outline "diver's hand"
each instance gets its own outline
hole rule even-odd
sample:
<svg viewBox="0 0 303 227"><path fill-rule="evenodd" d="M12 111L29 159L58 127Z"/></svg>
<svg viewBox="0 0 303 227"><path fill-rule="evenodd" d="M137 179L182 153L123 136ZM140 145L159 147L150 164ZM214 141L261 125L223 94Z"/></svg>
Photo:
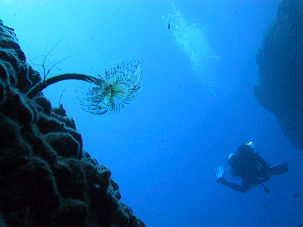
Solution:
<svg viewBox="0 0 303 227"><path fill-rule="evenodd" d="M224 165L219 165L216 169L216 173L217 181L220 182L223 180L224 180L225 172Z"/></svg>

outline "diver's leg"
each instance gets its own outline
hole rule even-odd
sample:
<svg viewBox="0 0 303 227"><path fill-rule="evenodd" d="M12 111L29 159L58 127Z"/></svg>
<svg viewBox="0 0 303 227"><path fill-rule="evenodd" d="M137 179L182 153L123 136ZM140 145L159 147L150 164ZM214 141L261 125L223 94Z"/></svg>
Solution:
<svg viewBox="0 0 303 227"><path fill-rule="evenodd" d="M263 187L265 193L270 193L270 191L268 187L264 184L263 185L262 183Z"/></svg>

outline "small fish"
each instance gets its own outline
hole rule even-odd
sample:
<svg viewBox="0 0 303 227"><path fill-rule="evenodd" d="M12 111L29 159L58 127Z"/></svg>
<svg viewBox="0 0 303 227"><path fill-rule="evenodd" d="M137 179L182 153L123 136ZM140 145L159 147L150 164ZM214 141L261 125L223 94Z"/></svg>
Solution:
<svg viewBox="0 0 303 227"><path fill-rule="evenodd" d="M295 193L294 196L294 198L298 198L303 196L302 193Z"/></svg>
<svg viewBox="0 0 303 227"><path fill-rule="evenodd" d="M168 24L168 29L170 29L170 21Z"/></svg>
<svg viewBox="0 0 303 227"><path fill-rule="evenodd" d="M298 155L303 156L303 153L299 153Z"/></svg>

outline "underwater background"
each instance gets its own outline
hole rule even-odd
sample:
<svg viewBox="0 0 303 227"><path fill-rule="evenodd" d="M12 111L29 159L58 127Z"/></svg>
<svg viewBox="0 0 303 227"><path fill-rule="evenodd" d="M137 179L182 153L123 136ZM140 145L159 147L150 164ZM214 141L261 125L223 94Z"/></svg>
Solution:
<svg viewBox="0 0 303 227"><path fill-rule="evenodd" d="M256 55L266 29L276 15L279 4L279 0L211 0L167 1L153 0L88 0L84 1L34 0L1 0L0 11L1 18L8 26L13 27L28 61L35 69L41 71L42 57L48 54L49 66L65 58L50 74L51 76L66 72L83 73L93 75L104 73L104 69L124 59L133 57L142 61L142 88L132 102L118 113L100 115L93 115L82 110L75 91L83 83L69 81L50 86L44 92L55 107L62 103L69 116L75 120L77 129L82 135L85 150L111 170L113 179L119 184L123 202L132 208L135 215L143 220L147 226L300 226L303 222L303 198L295 195L303 192L302 174L303 170L301 153L284 136L273 114L259 104L253 95L253 88L258 82ZM261 185L244 194L233 191L216 182L215 170L217 165L226 164L228 154L235 152L238 146L251 140L255 142L257 152L270 163L289 162L289 173L274 177L266 184L272 192L265 194Z"/></svg>

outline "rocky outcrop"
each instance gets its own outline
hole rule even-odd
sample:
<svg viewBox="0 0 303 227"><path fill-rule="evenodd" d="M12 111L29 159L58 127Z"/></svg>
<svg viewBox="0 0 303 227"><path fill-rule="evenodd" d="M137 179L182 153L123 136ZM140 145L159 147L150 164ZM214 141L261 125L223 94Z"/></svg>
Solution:
<svg viewBox="0 0 303 227"><path fill-rule="evenodd" d="M127 226L132 227L145 226L143 222L135 217L130 209L120 201L121 197L117 183L111 179L111 172L105 167L101 165L83 149L81 135L77 132L74 121L67 116L62 105L57 108L52 108L50 102L42 95L29 99L25 94L30 88L41 80L39 73L34 71L27 63L25 56L19 46L13 30L3 25L1 20L0 25L0 222L1 226L80 226Z"/></svg>
<svg viewBox="0 0 303 227"><path fill-rule="evenodd" d="M262 45L257 54L257 59L258 71L260 82L255 86L254 90L255 96L260 103L271 111L276 117L278 122L286 137L299 149L303 149L303 0L283 0L280 4L277 16L267 29L265 33Z"/></svg>

